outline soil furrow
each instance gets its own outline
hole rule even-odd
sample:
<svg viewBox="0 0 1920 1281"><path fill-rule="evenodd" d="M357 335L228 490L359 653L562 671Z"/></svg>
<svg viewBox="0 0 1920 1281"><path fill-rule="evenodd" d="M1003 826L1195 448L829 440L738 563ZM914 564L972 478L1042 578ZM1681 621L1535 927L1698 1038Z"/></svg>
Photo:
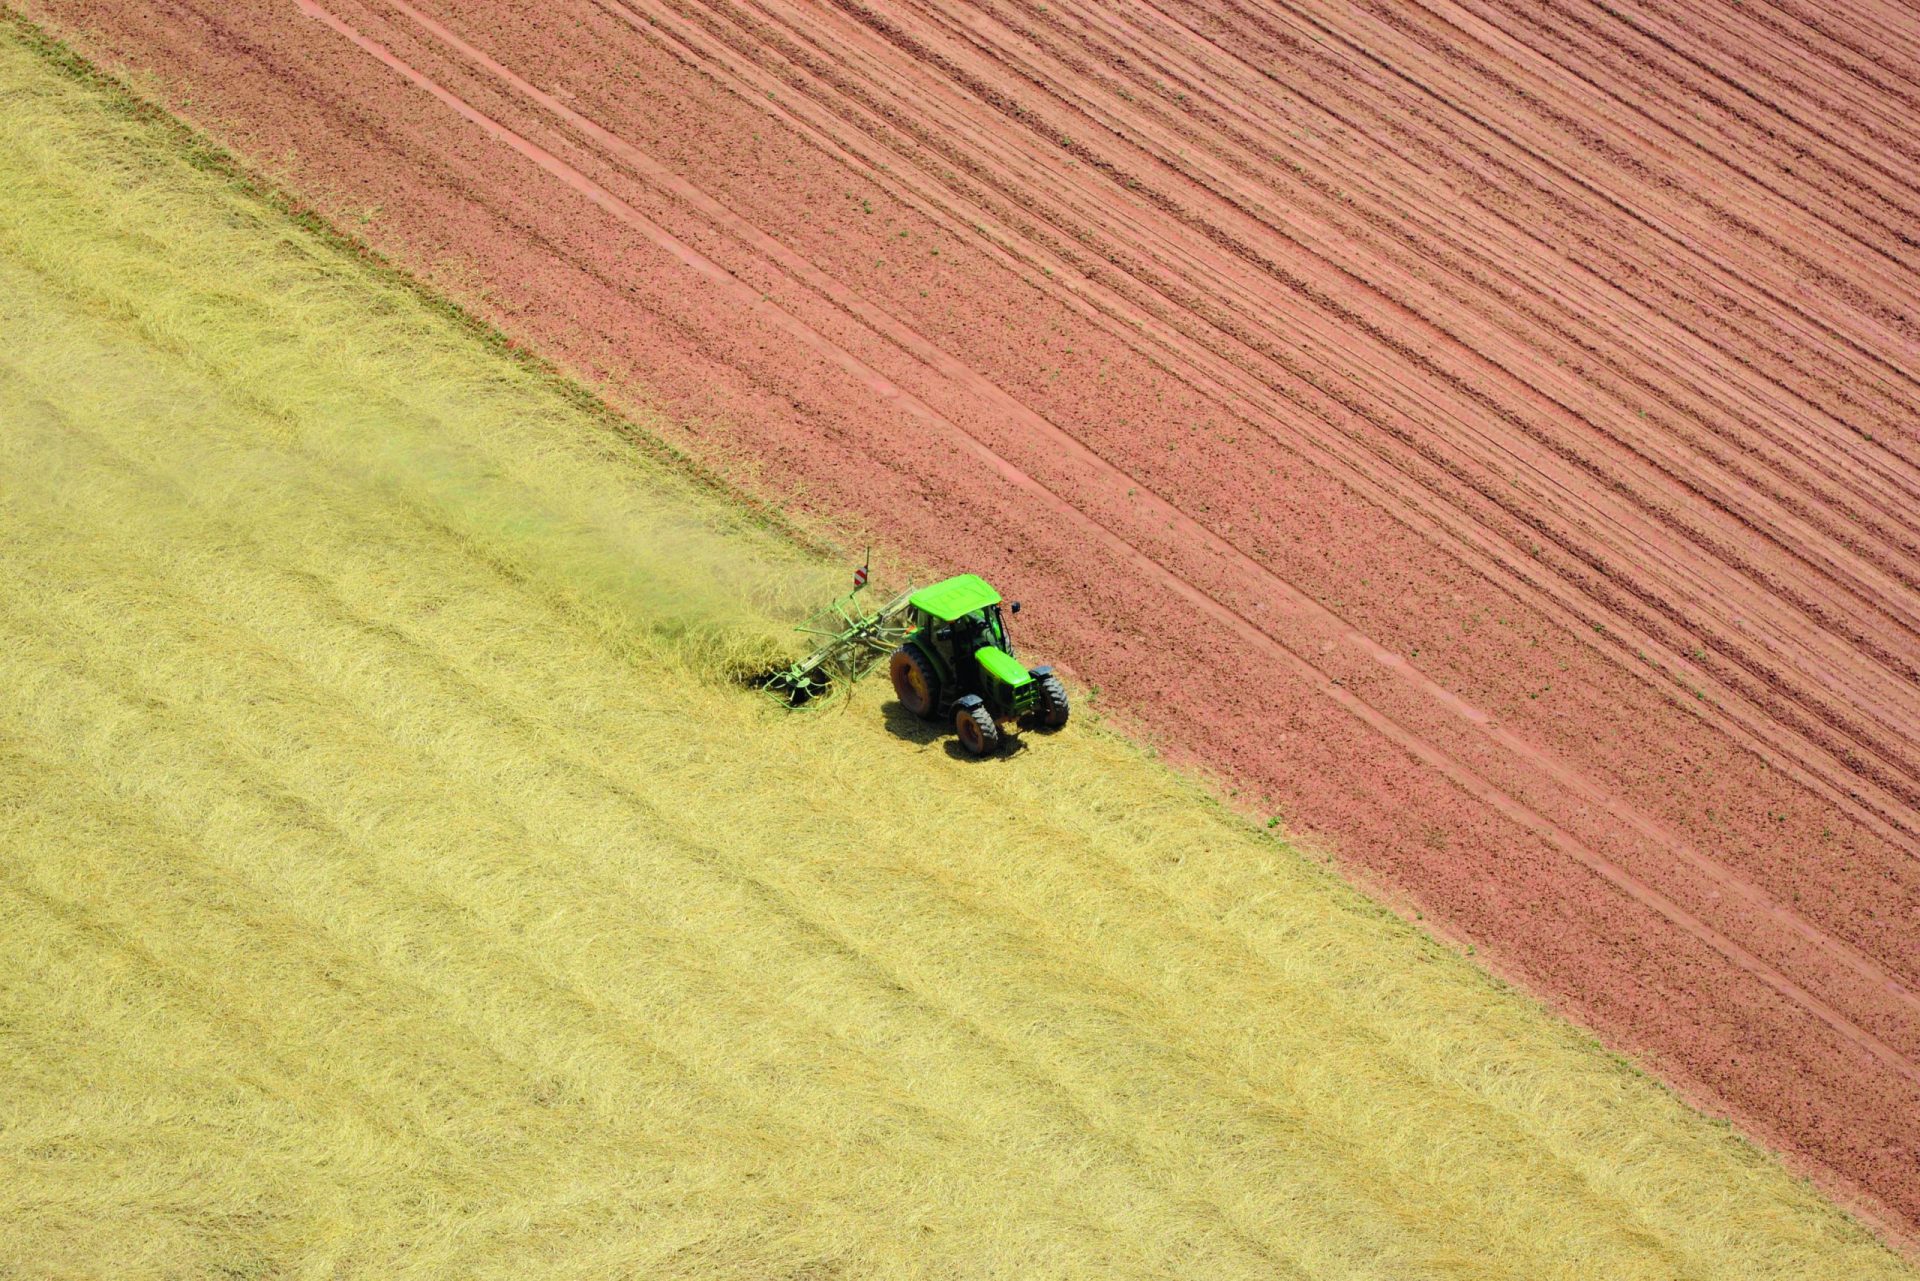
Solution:
<svg viewBox="0 0 1920 1281"><path fill-rule="evenodd" d="M1622 291L1645 309L1623 328L1648 326L1647 316L1682 317L1683 335L1710 343L1724 368L1738 369L1754 364L1753 342L1766 340L1772 329L1757 316L1745 316L1736 300L1716 293L1709 282L1695 280L1693 295L1672 290L1672 277L1647 277L1624 258L1606 280L1608 289ZM1784 389L1799 384L1797 414L1823 415L1806 397L1809 392L1818 393L1825 402L1846 409L1869 411L1876 427L1895 431L1912 416L1905 408L1891 415L1871 408L1836 386L1823 373L1812 384L1777 369L1768 373L1772 380ZM1526 184L1524 175L1505 171L1490 173L1467 192L1481 212L1507 222L1510 234L1533 238L1534 233L1524 220L1498 211L1510 202L1506 194L1513 183ZM1358 126L1342 119L1336 130L1358 128L1372 136L1398 136L1421 149L1418 166L1459 169L1462 156L1435 151L1407 133L1400 121L1365 119ZM1849 425L1836 437L1858 455L1854 467L1871 472L1885 466L1888 460L1876 460L1881 447L1863 439L1861 426ZM1608 239L1565 228L1582 254L1600 265L1615 259L1615 252ZM1426 200L1416 197L1404 203L1409 208L1445 208L1459 200L1461 193L1442 187ZM1339 83L1339 66L1327 63L1312 77L1321 101L1331 98L1330 88ZM1383 174L1407 173L1407 156L1397 156L1379 169ZM1277 57L1284 68L1289 51L1274 46L1264 64L1270 68ZM1727 316L1749 322L1738 331L1727 328ZM1563 243L1549 246L1556 259L1567 260ZM1746 349L1727 345L1736 332L1742 335ZM1414 105L1404 104L1403 119L1419 115ZM1702 311L1701 299L1711 300L1713 307ZM1497 248L1488 258L1497 263L1500 256ZM1538 189L1541 199L1551 198L1549 191ZM1899 470L1909 476L1916 474L1906 465ZM1310 60L1320 56L1317 51L1308 55ZM1655 291L1648 295L1642 284Z"/></svg>
<svg viewBox="0 0 1920 1281"><path fill-rule="evenodd" d="M1840 0L1823 7L1807 4L1802 0L1769 0L1742 11L1781 37L1787 48L1812 47L1880 90L1892 94L1920 88L1920 39L1913 36L1909 13L1897 5L1887 5L1870 0L1863 4ZM1885 16L1889 9L1909 21L1886 22ZM1866 36L1864 45L1848 38ZM1877 77L1867 70L1868 66L1880 71Z"/></svg>
<svg viewBox="0 0 1920 1281"><path fill-rule="evenodd" d="M1502 24L1555 65L1576 59L1589 86L1627 101L1708 156L1743 158L1735 170L1745 179L1772 187L1805 216L1876 251L1898 270L1913 244L1920 213L1901 203L1902 194L1913 187L1915 168L1895 156L1838 151L1830 135L1784 111L1776 99L1729 76L1716 75L1707 53L1661 17L1609 10L1610 22L1590 21L1583 12L1555 4L1541 15L1507 5L1495 12L1470 0L1462 6L1484 20ZM1751 68L1749 78L1765 74Z"/></svg>
<svg viewBox="0 0 1920 1281"><path fill-rule="evenodd" d="M1836 332L1849 323L1849 312L1872 317L1884 330L1860 330L1880 350L1904 351L1919 333L1910 306L1911 280L1882 255L1867 256L1801 225L1788 205L1760 183L1734 189L1721 177L1724 163L1712 157L1696 158L1586 105L1582 95L1559 88L1568 67L1541 59L1497 25L1457 9L1425 21L1416 15L1395 13L1389 25L1445 64L1483 72L1541 117L1545 124L1522 132L1542 143L1537 154L1573 150L1589 165L1594 157L1647 180L1648 185L1675 198L1661 202L1676 226L1686 228L1719 255L1745 265L1752 284L1772 290L1795 288L1805 295L1807 282L1818 280L1833 300L1817 319ZM1725 253L1736 242L1746 247L1739 258ZM1755 254L1755 243L1771 252Z"/></svg>
<svg viewBox="0 0 1920 1281"><path fill-rule="evenodd" d="M1547 175L1680 250L1691 263L1784 318L1791 316L1875 366L1886 380L1910 397L1920 386L1908 357L1913 350L1912 319L1823 265L1823 246L1779 243L1751 217L1733 215L1688 191L1686 183L1639 156L1634 145L1615 140L1545 77L1495 67L1487 60L1517 47L1490 30L1474 31L1472 49L1438 38L1427 44L1403 14L1367 31L1365 45L1340 33L1325 13L1305 13L1309 24L1414 88L1470 133L1491 137L1513 150L1521 166ZM1504 110L1481 117L1458 105L1488 97L1482 83L1497 87ZM1612 193L1631 185L1640 198L1630 205ZM1606 162L1591 175L1569 157ZM1754 242L1773 250L1772 254L1754 253ZM1481 53L1483 38L1500 49ZM1809 289L1808 280L1820 281L1821 291Z"/></svg>
<svg viewBox="0 0 1920 1281"><path fill-rule="evenodd" d="M1450 291L1449 296L1495 323L1513 323L1512 335L1525 341L1543 329L1593 355L1608 359L1612 370L1669 405L1698 420L1746 454L1760 452L1752 439L1758 435L1800 461L1806 459L1807 448L1798 442L1782 441L1765 420L1782 408L1749 398L1737 410L1704 389L1699 391L1705 402L1678 401L1673 390L1648 380L1643 366L1672 369L1658 349L1639 344L1632 353L1637 364L1601 354L1593 341L1596 336L1606 341L1634 341L1638 329L1655 327L1664 319L1641 310L1623 312L1614 293L1575 295L1577 303L1566 294L1566 278L1547 284L1532 276L1524 262L1517 260L1504 265L1508 273L1527 276L1529 285L1546 299L1552 308L1533 306L1473 264L1497 259L1498 253L1482 242L1466 250L1457 236L1460 230L1423 218L1417 222L1417 233L1395 221L1400 217L1413 224L1415 215L1403 204L1401 209L1360 206L1371 227L1398 240L1455 279L1466 280L1520 312L1522 319L1516 323L1487 311L1485 302ZM1920 490L1903 486L1899 500L1880 487L1872 459L1851 459L1836 465L1826 460L1832 456L1818 437L1809 443L1817 453L1811 463L1825 484L1802 480L1770 456L1775 471L1817 502L1835 503L1834 488L1851 486L1856 477L1864 477L1865 492L1896 519L1911 505L1920 511ZM1303 177L1321 197L1351 200L1351 193L1358 191L1372 199L1381 199L1365 169L1340 173L1341 191ZM1874 528L1875 535L1909 551L1913 550L1910 534L1895 535L1877 523L1889 517L1866 514L1856 506L1843 505L1839 508L1851 519ZM1577 337L1566 327L1568 319L1613 315L1622 323L1605 329L1589 328ZM1218 77L1199 76L1185 85L1196 96L1207 95L1207 83ZM1688 421L1666 421L1658 424L1685 439L1691 425ZM1261 176L1273 187L1284 190L1289 186L1288 175L1275 172ZM1733 415L1741 431L1730 434L1718 421L1719 416ZM1364 232L1349 221L1341 228L1349 238L1365 240ZM1847 542L1853 537L1845 531L1822 526L1828 535ZM1445 191L1430 186L1421 197L1444 201ZM1432 253L1437 244L1454 250L1451 259L1440 259ZM1518 226L1508 227L1515 237L1530 238L1532 233ZM1906 568L1881 564L1907 582ZM1820 412L1814 407L1801 403L1789 412ZM1259 152L1257 144L1235 135L1251 152ZM1798 499L1781 496L1780 500L1801 511ZM1745 397L1753 393L1743 387L1734 393ZM1675 337L1695 337L1683 329ZM1712 413L1694 408L1702 402ZM1696 382L1685 384L1686 389L1699 388ZM1679 378L1691 376L1676 370ZM1551 349L1542 342L1542 353Z"/></svg>
<svg viewBox="0 0 1920 1281"><path fill-rule="evenodd" d="M1328 90L1365 82L1367 92L1399 126L1418 123L1429 136L1421 145L1436 162L1479 178L1486 198L1537 218L1547 214L1558 232L1587 253L1618 262L1615 284L1633 290L1648 288L1670 295L1655 309L1697 313L1703 323L1719 325L1737 348L1774 332L1802 343L1804 353L1836 374L1849 369L1851 341L1809 318L1797 319L1770 297L1746 287L1684 235L1632 211L1566 167L1451 106L1445 98L1327 28L1274 23L1229 1L1230 12L1246 19L1246 30L1235 30L1236 42L1254 34L1264 42L1274 40L1324 67ZM1877 378L1865 383L1830 376L1816 384L1823 400L1865 395L1888 404L1881 421L1894 426L1910 420L1915 408L1911 387ZM1205 21L1181 0L1170 0L1200 26ZM1514 187L1530 189L1531 200L1517 204L1512 194ZM1322 32L1335 34L1338 55L1328 52ZM1362 75L1371 66L1383 74ZM1897 380L1897 370L1881 370ZM1723 328L1732 319L1739 328Z"/></svg>
<svg viewBox="0 0 1920 1281"><path fill-rule="evenodd" d="M1708 80L1750 99L1758 110L1789 121L1809 141L1862 160L1891 182L1889 201L1911 191L1920 163L1920 148L1899 128L1902 109L1920 106L1920 92L1895 80L1863 81L1854 71L1824 58L1807 42L1782 42L1750 13L1729 7L1691 7L1684 12L1652 10L1637 0L1615 0L1602 11L1620 26L1640 33L1650 42L1670 49L1696 73L1691 77L1683 67L1676 74L1676 87L1691 78ZM1778 136L1761 128L1764 136L1751 139L1755 146L1765 146ZM1870 128L1859 117L1864 111L1877 117Z"/></svg>

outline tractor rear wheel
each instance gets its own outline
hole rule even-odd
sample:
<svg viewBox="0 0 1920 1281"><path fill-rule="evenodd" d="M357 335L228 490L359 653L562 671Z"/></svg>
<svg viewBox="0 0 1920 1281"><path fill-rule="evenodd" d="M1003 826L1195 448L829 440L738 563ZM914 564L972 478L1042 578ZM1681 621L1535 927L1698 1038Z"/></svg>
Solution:
<svg viewBox="0 0 1920 1281"><path fill-rule="evenodd" d="M907 711L922 719L934 719L939 705L939 677L931 663L917 645L909 643L894 651L890 661L890 677L897 696Z"/></svg>
<svg viewBox="0 0 1920 1281"><path fill-rule="evenodd" d="M1047 674L1039 679L1035 715L1041 725L1051 728L1058 728L1067 724L1070 712L1068 696L1064 684L1057 675Z"/></svg>
<svg viewBox="0 0 1920 1281"><path fill-rule="evenodd" d="M1000 746L1002 737L998 724L987 710L979 705L957 709L955 717L955 726L961 744L973 756L982 757L992 753Z"/></svg>

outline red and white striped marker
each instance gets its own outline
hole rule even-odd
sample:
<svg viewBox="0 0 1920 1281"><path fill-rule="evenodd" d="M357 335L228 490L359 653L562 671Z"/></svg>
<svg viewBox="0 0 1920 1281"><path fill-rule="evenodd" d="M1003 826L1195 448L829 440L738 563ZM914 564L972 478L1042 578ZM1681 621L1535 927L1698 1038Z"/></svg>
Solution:
<svg viewBox="0 0 1920 1281"><path fill-rule="evenodd" d="M854 572L854 586L856 590L865 586L868 580L868 569L864 566L856 568Z"/></svg>

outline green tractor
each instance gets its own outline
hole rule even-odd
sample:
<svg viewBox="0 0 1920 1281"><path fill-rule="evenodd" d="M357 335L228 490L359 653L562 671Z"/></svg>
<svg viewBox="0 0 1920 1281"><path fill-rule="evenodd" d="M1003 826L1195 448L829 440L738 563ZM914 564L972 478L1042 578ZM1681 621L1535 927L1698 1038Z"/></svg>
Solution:
<svg viewBox="0 0 1920 1281"><path fill-rule="evenodd" d="M974 756L986 756L1001 747L1006 723L1023 722L1055 728L1067 724L1069 707L1066 688L1048 665L1027 669L1015 660L1002 614L1000 594L980 577L964 573L909 594L905 624L914 630L891 654L890 675L901 704L911 713L930 722L951 717L962 745ZM1021 608L1017 600L1008 607L1016 615Z"/></svg>
<svg viewBox="0 0 1920 1281"><path fill-rule="evenodd" d="M904 708L925 721L952 719L964 748L978 757L993 753L1002 743L1008 723L1022 723L1054 728L1066 725L1070 711L1065 687L1049 666L1026 669L1015 660L1000 607L1002 597L975 574L963 574L921 589L909 589L868 610L859 603L869 580L869 562L854 572L853 589L803 621L796 630L815 639L810 654L754 678L789 709L812 705L834 688L850 687L883 656L891 654L890 678ZM1008 611L1018 614L1021 605L1013 601Z"/></svg>

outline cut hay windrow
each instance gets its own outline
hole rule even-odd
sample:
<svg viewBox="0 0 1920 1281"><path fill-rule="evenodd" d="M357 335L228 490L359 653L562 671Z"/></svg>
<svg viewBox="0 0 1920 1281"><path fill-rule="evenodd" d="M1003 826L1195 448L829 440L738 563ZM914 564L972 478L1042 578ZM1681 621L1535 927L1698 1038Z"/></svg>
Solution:
<svg viewBox="0 0 1920 1281"><path fill-rule="evenodd" d="M0 41L0 749L0 1275L113 1276L1897 1277L1904 1265L1775 1162L1109 733L1082 727L984 764L958 760L869 681L820 715L790 716L730 679L790 649L784 622L840 577L650 460L555 386L218 175L189 165L164 133L11 40Z"/></svg>

